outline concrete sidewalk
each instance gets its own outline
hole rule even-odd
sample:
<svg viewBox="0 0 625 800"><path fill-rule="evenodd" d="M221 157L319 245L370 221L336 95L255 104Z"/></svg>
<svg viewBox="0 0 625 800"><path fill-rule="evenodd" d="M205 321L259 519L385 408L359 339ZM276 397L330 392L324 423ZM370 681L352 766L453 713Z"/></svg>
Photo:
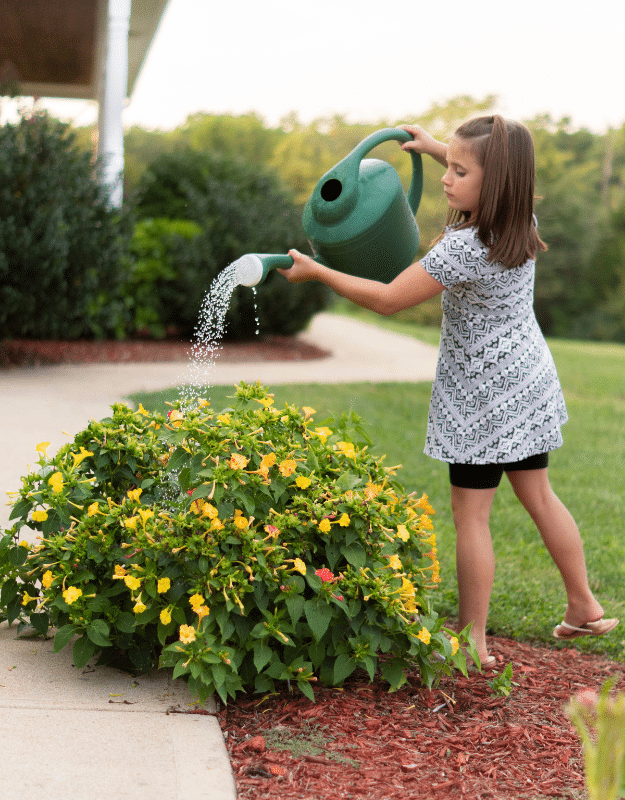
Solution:
<svg viewBox="0 0 625 800"><path fill-rule="evenodd" d="M0 624L0 735L6 746L0 783L0 799L26 796L29 790L40 791L49 800L108 800L115 796L146 800L233 800L237 796L220 728L214 716L173 713L193 707L185 683L159 673L134 679L124 673L103 667L76 670L71 664L71 644L58 654L52 654L52 640L18 639L15 625L11 628ZM0 418L3 422L0 494L20 488L20 478L37 459L36 446L40 441L50 441L50 454L93 419L108 416L111 403L122 401L132 392L162 389L194 381L185 363L177 363L105 364L11 369L0 371ZM288 383L319 383L432 381L437 357L436 348L368 324L330 314L318 314L303 338L331 352L326 358L297 362L215 363L207 377L212 386L260 380L267 387ZM0 506L0 527L7 527L10 508Z"/></svg>

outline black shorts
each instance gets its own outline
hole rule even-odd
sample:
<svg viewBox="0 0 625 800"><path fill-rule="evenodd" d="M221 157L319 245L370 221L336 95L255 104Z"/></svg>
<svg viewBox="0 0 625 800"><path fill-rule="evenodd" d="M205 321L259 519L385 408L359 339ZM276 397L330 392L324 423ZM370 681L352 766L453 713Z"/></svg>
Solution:
<svg viewBox="0 0 625 800"><path fill-rule="evenodd" d="M541 453L520 461L497 464L461 464L449 463L450 484L459 488L480 489L490 489L498 487L502 476L504 472L520 470L534 470L548 468L548 453Z"/></svg>

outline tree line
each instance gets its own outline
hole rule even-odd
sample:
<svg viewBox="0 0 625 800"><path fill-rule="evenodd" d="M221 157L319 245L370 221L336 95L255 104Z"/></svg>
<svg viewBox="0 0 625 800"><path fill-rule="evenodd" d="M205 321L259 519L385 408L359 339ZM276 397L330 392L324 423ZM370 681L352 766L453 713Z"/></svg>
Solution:
<svg viewBox="0 0 625 800"><path fill-rule="evenodd" d="M525 121L533 135L536 148L536 210L541 235L550 249L539 257L535 301L537 315L545 334L573 338L589 338L625 341L625 125L602 134L572 127L570 119L542 115ZM277 127L269 127L257 113L234 116L199 113L188 117L184 124L172 131L149 131L136 126L128 130L125 138L126 158L125 181L127 195L131 197L150 163L161 154L187 150L220 153L226 158L243 161L262 171L271 170L290 191L297 207L302 208L320 177L368 135L381 128L416 121L441 140L448 138L459 124L470 117L491 112L497 98L491 95L479 100L464 95L436 105L408 120L379 120L369 123L351 123L341 116L302 123L294 113L283 119ZM424 191L417 218L421 232L421 252L425 252L445 221L446 205L440 183L442 168L430 159L424 159ZM411 161L394 141L379 146L371 155L391 162L407 187L410 181ZM436 304L410 312L421 321L433 321L439 312Z"/></svg>

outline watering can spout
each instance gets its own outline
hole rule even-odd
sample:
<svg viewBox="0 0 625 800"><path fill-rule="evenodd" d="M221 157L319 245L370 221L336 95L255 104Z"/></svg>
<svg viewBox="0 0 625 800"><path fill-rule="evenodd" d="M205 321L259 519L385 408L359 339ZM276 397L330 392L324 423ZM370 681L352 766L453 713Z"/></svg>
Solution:
<svg viewBox="0 0 625 800"><path fill-rule="evenodd" d="M293 266L294 261L290 255L284 254L270 254L250 253L241 257L233 263L235 281L236 285L240 285L248 287L254 287L264 281L270 271L277 268L282 269L287 269ZM322 263L320 258L315 258L318 262Z"/></svg>

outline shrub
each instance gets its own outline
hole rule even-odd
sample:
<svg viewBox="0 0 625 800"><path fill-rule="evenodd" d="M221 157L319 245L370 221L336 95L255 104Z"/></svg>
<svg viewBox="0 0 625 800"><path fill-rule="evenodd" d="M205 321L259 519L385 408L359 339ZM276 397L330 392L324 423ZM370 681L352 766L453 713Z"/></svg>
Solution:
<svg viewBox="0 0 625 800"><path fill-rule="evenodd" d="M403 685L407 667L417 664L428 687L454 664L466 672L465 657L457 639L430 608L429 592L440 581L428 497L405 496L391 468L370 453L370 441L354 414L315 423L311 408L275 408L266 389L239 384L234 405L216 413L204 399L183 411L178 402L167 417L115 404L112 417L91 424L50 460L41 442L38 468L24 478L10 517L16 521L0 540L1 609L9 622L29 623L42 636L55 626L54 651L73 641L73 662L79 669L98 652L102 663L119 663L120 655L145 672L157 663L186 678L201 699L216 691L224 702L241 690L270 691L277 681L291 681L312 699L312 684L339 685L358 667L373 680L378 668L393 690ZM23 525L39 531L35 547L19 540Z"/></svg>
<svg viewBox="0 0 625 800"><path fill-rule="evenodd" d="M168 324L177 324L190 336L196 324L202 298L216 276L233 261L248 252L284 252L291 246L306 250L307 246L299 213L287 191L273 175L257 167L217 154L185 150L162 155L148 168L137 190L135 211L142 219L163 218L190 220L202 227L202 233L184 248L169 247L167 258L177 277L170 284L163 283L159 290L179 297L172 302L161 302L169 310ZM291 285L281 276L273 273L254 291L241 286L235 290L226 319L225 337L232 339L250 339L257 333L291 335L303 329L313 315L329 305L331 294L322 284Z"/></svg>
<svg viewBox="0 0 625 800"><path fill-rule="evenodd" d="M117 291L122 278L122 262L126 245L126 215L108 206L107 192L98 181L89 154L79 148L69 126L53 119L43 111L22 116L18 123L0 128L0 338L36 338L67 339L124 335L123 306Z"/></svg>

